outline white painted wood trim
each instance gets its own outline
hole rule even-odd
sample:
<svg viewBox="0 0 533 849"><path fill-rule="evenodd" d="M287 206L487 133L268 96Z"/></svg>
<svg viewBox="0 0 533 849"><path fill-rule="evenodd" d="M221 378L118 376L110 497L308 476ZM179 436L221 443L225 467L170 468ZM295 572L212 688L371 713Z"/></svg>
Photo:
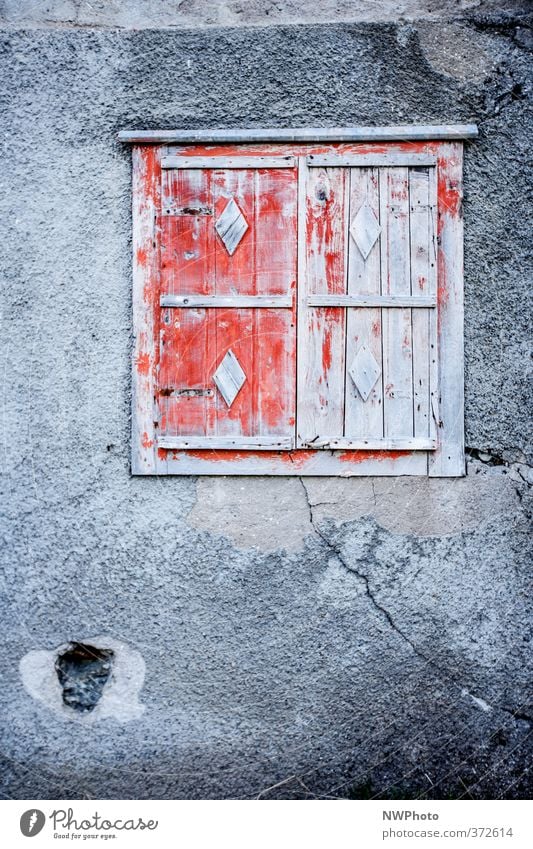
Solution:
<svg viewBox="0 0 533 849"><path fill-rule="evenodd" d="M385 476L398 476L407 475L418 476L427 476L427 452L422 451L408 452L399 452L392 457L385 452L363 452L354 460L348 452L338 451L290 452L273 450L262 452L238 452L238 456L222 451L205 451L202 456L194 452L168 450L164 469L158 470L159 473L175 475L285 476L289 475L314 476L355 477L374 475ZM302 452L308 456L301 456Z"/></svg>
<svg viewBox="0 0 533 849"><path fill-rule="evenodd" d="M478 128L474 123L468 124L428 125L370 126L331 128L247 128L207 129L141 130L135 129L119 131L118 140L125 143L169 143L188 144L268 142L326 142L343 141L347 142L368 141L401 141L467 139L478 137Z"/></svg>
<svg viewBox="0 0 533 849"><path fill-rule="evenodd" d="M274 436L242 437L223 437L215 436L207 437L185 436L163 436L158 437L158 448L181 450L267 450L271 451L282 450L290 450L294 448L294 440L289 437Z"/></svg>
<svg viewBox="0 0 533 849"><path fill-rule="evenodd" d="M327 438L314 440L308 443L302 443L302 447L306 448L321 449L344 450L372 450L395 451L399 450L414 451L422 451L435 450L436 446L436 440L428 438L412 438L406 439L396 438L360 438L341 437L337 438Z"/></svg>
<svg viewBox="0 0 533 849"><path fill-rule="evenodd" d="M162 169L261 169L294 168L296 164L295 158L291 156L265 157L259 155L255 156L240 156L230 157L220 156L206 157L196 156L192 157L174 156L166 156L161 159Z"/></svg>
<svg viewBox="0 0 533 849"><path fill-rule="evenodd" d="M437 449L429 458L429 477L455 477L465 475L464 434L463 274L462 164L464 150L459 142L441 145L442 166L439 161L438 179L448 197L447 203L439 206L438 285L447 294L440 300L438 311L438 361L439 399L437 415Z"/></svg>
<svg viewBox="0 0 533 849"><path fill-rule="evenodd" d="M401 308L433 308L437 306L437 301L435 297L402 296L361 296L339 295L309 295L306 300L308 306L313 307L353 307L362 308L366 307L373 308L378 307Z"/></svg>
<svg viewBox="0 0 533 849"><path fill-rule="evenodd" d="M307 155L307 167L390 167L399 166L406 167L435 166L437 161L435 156L429 154L403 153L391 154L369 154L339 155L332 154L322 155Z"/></svg>
<svg viewBox="0 0 533 849"><path fill-rule="evenodd" d="M153 362L157 342L154 325L154 316L149 293L156 272L158 235L156 217L158 181L155 175L148 187L146 179L147 166L145 152L138 148L133 150L132 163L132 223L133 279L132 302L134 345L132 368L132 421L131 470L133 475L142 475L160 473L166 474L166 470L159 467L156 448L154 421L157 415L154 403L156 392L156 383ZM146 262L138 261L141 254L145 254ZM150 150L149 157L156 155L156 151ZM140 369L141 362L145 366Z"/></svg>
<svg viewBox="0 0 533 849"><path fill-rule="evenodd" d="M160 300L160 307L190 308L253 308L269 308L273 309L284 308L292 308L292 296L213 296L191 295L161 295Z"/></svg>
<svg viewBox="0 0 533 849"><path fill-rule="evenodd" d="M439 419L439 365L438 360L439 356L438 321L438 310L429 313L430 332L429 382L430 384L429 437L436 438ZM429 292L436 295L437 291L438 261L438 241L437 237L438 225L438 213L437 204L435 203L431 206L430 215L431 237L430 242L430 263ZM438 171L430 171L430 198L436 198L438 190ZM428 474L430 467L428 464Z"/></svg>

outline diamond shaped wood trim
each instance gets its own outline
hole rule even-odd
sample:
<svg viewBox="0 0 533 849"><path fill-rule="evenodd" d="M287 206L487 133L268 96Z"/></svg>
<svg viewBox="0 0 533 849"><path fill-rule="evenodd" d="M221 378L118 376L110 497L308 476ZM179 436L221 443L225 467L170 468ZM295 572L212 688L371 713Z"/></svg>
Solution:
<svg viewBox="0 0 533 849"><path fill-rule="evenodd" d="M248 224L234 198L231 198L224 209L222 213L215 223L215 227L230 256L234 253L237 247L248 228Z"/></svg>
<svg viewBox="0 0 533 849"><path fill-rule="evenodd" d="M356 387L364 402L368 399L371 391L381 373L380 367L369 349L363 344L355 356L349 369L349 373Z"/></svg>
<svg viewBox="0 0 533 849"><path fill-rule="evenodd" d="M350 229L351 234L365 261L381 232L381 227L373 211L369 205L364 203L359 210L352 223Z"/></svg>
<svg viewBox="0 0 533 849"><path fill-rule="evenodd" d="M238 360L231 349L226 354L212 377L229 408L232 405L239 392L246 380L246 376Z"/></svg>

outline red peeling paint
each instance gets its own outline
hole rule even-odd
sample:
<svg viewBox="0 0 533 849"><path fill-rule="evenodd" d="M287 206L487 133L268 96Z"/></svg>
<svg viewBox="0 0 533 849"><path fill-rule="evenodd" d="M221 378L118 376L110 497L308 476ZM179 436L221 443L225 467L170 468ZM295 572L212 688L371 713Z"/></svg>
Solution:
<svg viewBox="0 0 533 849"><path fill-rule="evenodd" d="M357 464L369 460L376 460L380 461L389 460L395 460L409 455L410 451L404 451L358 450L339 453L339 458L341 462L347 462Z"/></svg>
<svg viewBox="0 0 533 849"><path fill-rule="evenodd" d="M150 439L147 433L143 431L141 442L143 448L147 449L151 448L154 444L154 441Z"/></svg>
<svg viewBox="0 0 533 849"><path fill-rule="evenodd" d="M143 375L148 375L150 368L150 355L147 353L142 353L137 356L135 361L138 372Z"/></svg>
<svg viewBox="0 0 533 849"><path fill-rule="evenodd" d="M447 164L447 160L443 158L438 159L439 169L442 169L438 183L438 203L440 215L447 214L454 216L461 214L462 192L460 182L456 179L449 178L446 172Z"/></svg>
<svg viewBox="0 0 533 849"><path fill-rule="evenodd" d="M145 266L147 262L148 258L148 250L141 247L137 249L136 256L137 261L138 265Z"/></svg>
<svg viewBox="0 0 533 849"><path fill-rule="evenodd" d="M284 452L280 455L280 459L286 464L298 469L304 468L308 461L312 459L318 452L311 450L299 450L295 452Z"/></svg>
<svg viewBox="0 0 533 849"><path fill-rule="evenodd" d="M324 330L322 348L322 363L323 373L327 374L331 368L332 362L332 326L328 323Z"/></svg>

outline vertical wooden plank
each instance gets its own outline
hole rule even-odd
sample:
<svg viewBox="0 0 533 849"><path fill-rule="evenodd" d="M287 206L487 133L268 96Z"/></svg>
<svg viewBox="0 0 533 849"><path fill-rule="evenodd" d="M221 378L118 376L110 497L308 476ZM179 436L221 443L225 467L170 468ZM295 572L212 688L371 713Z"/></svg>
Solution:
<svg viewBox="0 0 533 849"><path fill-rule="evenodd" d="M260 435L294 435L296 392L296 270L297 240L297 173L295 169L260 169L255 172L256 192L255 225L257 229L255 251L256 295L292 295L293 309L255 309L255 357L256 391L254 398L255 431Z"/></svg>
<svg viewBox="0 0 533 849"><path fill-rule="evenodd" d="M440 417L439 409L438 346L438 309L430 310L429 321L429 360L430 382L430 400L429 437L437 439L437 429ZM438 266L438 202L437 167L430 169L430 215L429 224L430 228L429 241L429 294L437 298Z"/></svg>
<svg viewBox="0 0 533 849"><path fill-rule="evenodd" d="M299 323L300 331L306 335L305 349L300 352L305 357L299 379L298 422L298 436L299 444L337 435L343 433L344 419L345 342L345 310L341 308L306 308L302 299L299 304L305 309L306 325ZM346 290L347 232L349 205L349 171L343 168L307 169L307 188L305 212L300 213L305 218L306 278L299 283L302 293L331 294L344 294Z"/></svg>
<svg viewBox="0 0 533 849"><path fill-rule="evenodd" d="M254 170L229 169L223 170L213 170L214 204L216 219L221 215L229 202L234 199L249 226L231 256L219 234L215 240L215 294L224 296L256 294L255 247L257 236L255 216L256 201ZM256 389L255 370L255 311L251 309L218 309L216 313L216 369L229 349L233 350L246 376L246 380L232 405L228 407L218 390L215 394L216 416L214 434L222 436L252 435L254 430L254 393Z"/></svg>
<svg viewBox="0 0 533 849"><path fill-rule="evenodd" d="M411 290L413 296L429 295L431 274L430 261L431 236L430 231L431 220L430 193L430 167L409 169L410 228ZM430 427L430 310L414 309L412 313L414 417L414 436L429 437Z"/></svg>
<svg viewBox="0 0 533 849"><path fill-rule="evenodd" d="M383 435L383 376L381 322L381 309L347 309L345 416L344 435L358 438L371 437L380 439ZM347 293L351 295L380 294L380 241L378 237L366 259L350 234L349 243L348 274ZM351 168L350 214L350 225L364 204L372 210L378 222L380 215L379 190L379 170L375 168ZM365 402L361 396L348 372L356 355L363 345L370 351L382 372Z"/></svg>
<svg viewBox="0 0 533 849"><path fill-rule="evenodd" d="M132 395L132 444L131 467L133 475L152 474L162 470L158 466L155 423L157 414L154 405L156 386L157 352L156 343L159 290L158 271L158 224L157 220L160 192L158 160L159 152L154 146L134 146L132 153L133 281L133 329L135 341L133 364Z"/></svg>
<svg viewBox="0 0 533 849"><path fill-rule="evenodd" d="M161 431L167 435L203 435L207 434L210 411L214 404L214 392L212 382L215 324L213 312L205 309L176 309L164 308L161 312L159 386L160 391ZM207 170L179 170L162 172L162 211L177 208L190 211L179 215L163 215L161 221L161 293L166 294L214 294L214 267L213 254L214 240L213 215L193 213L199 209L212 209L210 175Z"/></svg>
<svg viewBox="0 0 533 849"><path fill-rule="evenodd" d="M413 435L412 335L411 309L382 308L384 412L384 437L409 437ZM403 167L383 168L380 175L380 219L382 223L381 246L381 276L382 294L399 295L409 295L411 291L409 240L409 192L408 169Z"/></svg>
<svg viewBox="0 0 533 849"><path fill-rule="evenodd" d="M464 443L464 376L463 353L463 229L462 206L462 144L458 142L439 145L438 162L438 349L439 401L437 436L438 441L437 450L430 455L429 476L459 476L465 474Z"/></svg>

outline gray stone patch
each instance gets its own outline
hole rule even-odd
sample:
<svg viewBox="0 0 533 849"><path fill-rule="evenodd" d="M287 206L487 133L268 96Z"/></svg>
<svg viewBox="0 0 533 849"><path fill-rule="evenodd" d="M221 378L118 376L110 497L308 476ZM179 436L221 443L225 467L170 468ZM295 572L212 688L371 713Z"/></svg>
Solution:
<svg viewBox="0 0 533 849"><path fill-rule="evenodd" d="M494 46L489 37L477 32L461 23L451 23L419 21L416 26L420 45L426 59L434 70L458 80L472 80L480 82L496 67L499 55L495 55Z"/></svg>
<svg viewBox="0 0 533 849"><path fill-rule="evenodd" d="M123 724L139 718L146 708L137 700L144 681L145 665L140 653L115 639L102 635L82 641L64 644L55 650L32 650L21 659L19 669L23 685L30 696L64 718L86 724L92 724L104 719L112 718Z"/></svg>
<svg viewBox="0 0 533 849"><path fill-rule="evenodd" d="M257 548L264 551L302 551L306 537L313 531L310 521L310 510L315 523L331 518L340 523L370 516L382 527L392 532L425 537L453 535L482 526L486 522L499 516L503 519L512 517L520 506L516 483L522 481L516 468L494 467L482 463L470 462L468 476L458 479L436 479L413 477L381 478L306 478L304 483L297 479L256 478L198 478L197 499L188 517L188 525L229 539L239 548ZM528 470L527 466L516 464L518 469Z"/></svg>
<svg viewBox="0 0 533 849"><path fill-rule="evenodd" d="M281 549L291 552L300 550L309 531L309 511L304 498L299 480L294 478L224 478L204 477L198 479L196 502L187 519L189 526L231 539L238 548L254 548L266 551Z"/></svg>

